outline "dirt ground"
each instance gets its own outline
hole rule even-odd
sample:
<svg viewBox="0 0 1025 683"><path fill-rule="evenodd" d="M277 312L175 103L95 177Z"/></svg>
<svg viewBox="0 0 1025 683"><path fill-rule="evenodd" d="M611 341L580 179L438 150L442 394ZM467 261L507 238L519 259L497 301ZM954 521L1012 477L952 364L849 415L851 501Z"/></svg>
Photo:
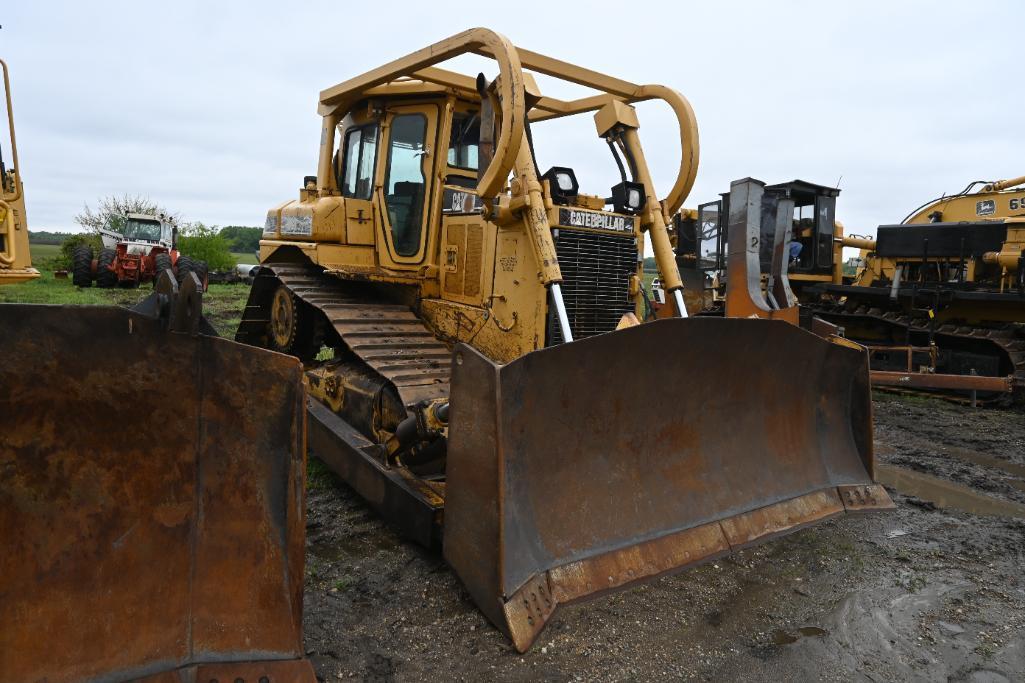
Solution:
<svg viewBox="0 0 1025 683"><path fill-rule="evenodd" d="M875 404L877 454L897 508L893 513L843 517L698 568L629 590L559 610L530 652L520 656L477 610L439 554L403 541L349 489L314 462L309 493L305 621L307 650L321 679L403 680L604 681L696 680L963 681L990 683L1025 679L1025 463L1025 415L1019 410L972 409L937 400L876 395Z"/></svg>

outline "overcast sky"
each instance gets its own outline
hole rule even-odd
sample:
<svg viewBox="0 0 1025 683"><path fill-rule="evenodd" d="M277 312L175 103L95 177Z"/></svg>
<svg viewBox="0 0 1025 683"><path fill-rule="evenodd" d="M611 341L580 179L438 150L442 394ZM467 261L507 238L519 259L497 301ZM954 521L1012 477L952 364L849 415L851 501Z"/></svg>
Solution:
<svg viewBox="0 0 1025 683"><path fill-rule="evenodd" d="M841 187L837 216L855 233L873 233L876 224L899 221L914 207L937 195L958 191L971 180L1004 178L1024 174L1025 79L1017 71L1023 37L1021 2L987 2L983 13L962 2L590 2L237 2L35 2L7 2L0 12L0 55L10 66L21 162L31 229L69 230L82 204L115 192L147 195L189 219L217 225L262 225L267 208L296 196L303 175L315 174L319 131L316 103L319 90L474 25L493 27L521 46L639 83L661 83L681 91L695 107L700 131L701 165L687 207L715 198L736 178L752 176L771 183L797 178ZM585 192L604 195L618 177L613 161L587 115L536 127L539 165L573 165ZM641 135L657 184L666 192L675 176L679 150L672 114L661 104L641 104ZM541 78L542 91L555 96L587 94ZM495 75L486 61L466 57L452 66Z"/></svg>

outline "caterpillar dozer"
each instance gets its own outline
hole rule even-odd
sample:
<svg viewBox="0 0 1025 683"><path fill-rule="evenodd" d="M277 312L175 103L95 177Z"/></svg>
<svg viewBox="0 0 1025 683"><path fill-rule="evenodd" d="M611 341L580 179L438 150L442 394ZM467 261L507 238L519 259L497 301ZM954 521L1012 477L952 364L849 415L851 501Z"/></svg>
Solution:
<svg viewBox="0 0 1025 683"><path fill-rule="evenodd" d="M321 141L317 176L306 176L297 198L269 210L260 247L261 263L235 340L293 354L305 361L310 388L309 448L408 537L428 546L440 542L444 555L485 615L524 652L558 606L657 577L841 513L890 507L887 493L874 480L866 354L843 340L822 338L798 328L792 306L781 312L751 298L746 285L734 290L737 306L728 319L689 318L666 226L688 194L698 167L698 137L693 111L681 94L661 85L638 85L516 47L494 31L473 28L325 90L320 95ZM610 148L622 180L606 194L584 194L571 167L537 168L531 129L546 120L593 112L599 140ZM682 151L672 188L659 200L640 142L635 102L660 99L677 115ZM651 243L675 318L637 325L642 308L641 267L646 243ZM567 101L540 93L533 72L589 87L595 94ZM468 52L494 60L497 77L464 75L437 66ZM650 409L652 394L671 408L666 415Z"/></svg>
<svg viewBox="0 0 1025 683"><path fill-rule="evenodd" d="M0 59L0 68L3 74L5 99L8 129L9 157L5 157L4 145L0 144L0 285L28 281L39 277L39 270L32 268L23 188L17 151L8 67L4 61Z"/></svg>
<svg viewBox="0 0 1025 683"><path fill-rule="evenodd" d="M302 615L305 520L305 393L301 365L293 358L218 338L202 316L202 285L193 273L180 289L170 270L163 272L155 293L134 309L100 306L0 304L0 515L4 551L0 556L0 681L145 681L149 683L185 683L194 681L315 682L311 664L303 658Z"/></svg>
<svg viewBox="0 0 1025 683"><path fill-rule="evenodd" d="M834 282L817 286L816 314L844 328L846 336L881 350L873 356L873 379L909 390L940 391L964 401L971 394L988 402L1003 403L1025 397L1025 176L1001 181L975 181L958 193L933 200L912 211L900 224L878 226L876 238L859 241L861 266L851 282Z"/></svg>

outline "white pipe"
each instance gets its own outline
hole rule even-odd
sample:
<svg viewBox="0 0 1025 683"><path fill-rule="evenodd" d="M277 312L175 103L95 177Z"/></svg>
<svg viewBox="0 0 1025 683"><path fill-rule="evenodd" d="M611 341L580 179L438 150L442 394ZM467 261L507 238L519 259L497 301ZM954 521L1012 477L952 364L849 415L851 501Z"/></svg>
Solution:
<svg viewBox="0 0 1025 683"><path fill-rule="evenodd" d="M550 287L558 318L564 342L573 342L573 337L559 283L552 283Z"/></svg>
<svg viewBox="0 0 1025 683"><path fill-rule="evenodd" d="M673 294L676 307L679 317L684 318L688 318L688 313L683 298L682 289L676 288L678 289L673 290Z"/></svg>

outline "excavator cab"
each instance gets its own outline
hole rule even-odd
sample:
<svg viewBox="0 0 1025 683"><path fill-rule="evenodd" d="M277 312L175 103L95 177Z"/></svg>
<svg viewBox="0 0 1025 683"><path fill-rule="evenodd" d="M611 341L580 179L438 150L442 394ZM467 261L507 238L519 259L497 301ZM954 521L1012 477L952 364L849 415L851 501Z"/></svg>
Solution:
<svg viewBox="0 0 1025 683"><path fill-rule="evenodd" d="M863 350L797 328L795 306L758 304L745 281L729 284L739 306L722 318L690 318L667 227L692 187L698 164L697 126L686 98L663 85L638 85L516 47L489 29L472 29L327 89L320 94L321 140L318 174L305 178L298 197L269 210L260 249L261 264L236 339L301 357L310 387L310 448L407 536L427 545L438 544L480 608L523 651L530 645L558 606L653 578L840 513L889 507L885 491L874 483L867 364ZM538 168L533 130L550 119L591 114L599 143L609 147L621 174L615 186L590 195L569 167ZM674 182L665 195L657 192L640 142L637 103L651 99L665 102L677 117L681 152ZM673 318L640 324L645 308L642 260L650 245ZM495 60L496 74L465 75L438 67L441 62L468 52ZM593 94L567 101L541 93L532 72L589 87ZM758 281L757 262L736 274ZM746 240L729 241L743 260ZM652 395L667 409L650 411Z"/></svg>

